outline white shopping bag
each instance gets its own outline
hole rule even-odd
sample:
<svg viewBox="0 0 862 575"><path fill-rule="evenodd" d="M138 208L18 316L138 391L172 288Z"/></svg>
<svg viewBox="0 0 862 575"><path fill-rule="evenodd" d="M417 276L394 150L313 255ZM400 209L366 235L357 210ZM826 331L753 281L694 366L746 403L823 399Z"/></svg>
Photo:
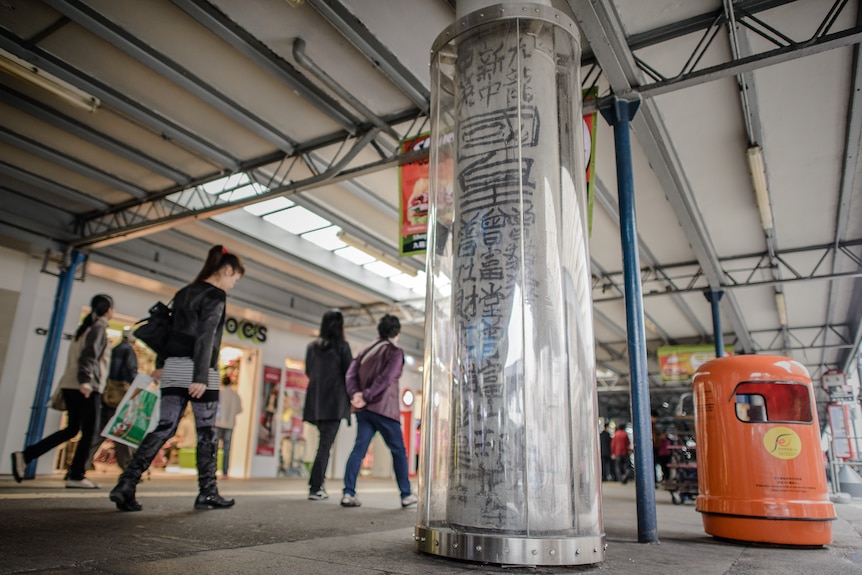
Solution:
<svg viewBox="0 0 862 575"><path fill-rule="evenodd" d="M150 376L140 372L135 378L118 406L114 415L109 421L103 430L101 435L116 442L119 442L134 448L139 447L142 439L158 425L160 411L159 406L160 393L158 387Z"/></svg>

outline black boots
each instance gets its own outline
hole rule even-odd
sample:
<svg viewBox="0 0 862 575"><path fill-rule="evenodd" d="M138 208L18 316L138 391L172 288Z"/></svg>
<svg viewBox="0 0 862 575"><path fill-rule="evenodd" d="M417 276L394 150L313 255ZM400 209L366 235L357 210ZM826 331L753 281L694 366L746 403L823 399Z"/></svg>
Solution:
<svg viewBox="0 0 862 575"><path fill-rule="evenodd" d="M195 500L194 508L199 510L228 508L234 505L235 501L234 499L225 499L217 493L209 494L200 493Z"/></svg>
<svg viewBox="0 0 862 575"><path fill-rule="evenodd" d="M217 452L218 440L214 428L198 428L197 457L197 463L199 494L195 501L194 508L200 510L229 508L236 502L232 499L226 499L218 494L216 477L217 469Z"/></svg>
<svg viewBox="0 0 862 575"><path fill-rule="evenodd" d="M123 478L111 491L109 495L109 499L116 504L117 509L130 512L142 510L142 505L135 499L136 481Z"/></svg>

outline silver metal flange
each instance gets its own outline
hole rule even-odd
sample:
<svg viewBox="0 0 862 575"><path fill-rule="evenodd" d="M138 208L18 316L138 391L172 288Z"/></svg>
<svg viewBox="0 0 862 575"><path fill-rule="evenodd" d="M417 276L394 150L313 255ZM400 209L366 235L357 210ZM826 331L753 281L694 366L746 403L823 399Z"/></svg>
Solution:
<svg viewBox="0 0 862 575"><path fill-rule="evenodd" d="M494 5L473 12L462 18L459 18L440 33L432 45L431 52L432 56L453 39L468 30L483 24L502 20L521 19L543 21L554 24L568 31L580 44L580 33L575 23L568 14L544 4L526 3L511 3Z"/></svg>
<svg viewBox="0 0 862 575"><path fill-rule="evenodd" d="M417 551L461 560L508 565L586 565L604 561L606 548L604 535L566 538L545 538L511 537L489 534L480 535L456 532L449 529L416 526L414 535Z"/></svg>

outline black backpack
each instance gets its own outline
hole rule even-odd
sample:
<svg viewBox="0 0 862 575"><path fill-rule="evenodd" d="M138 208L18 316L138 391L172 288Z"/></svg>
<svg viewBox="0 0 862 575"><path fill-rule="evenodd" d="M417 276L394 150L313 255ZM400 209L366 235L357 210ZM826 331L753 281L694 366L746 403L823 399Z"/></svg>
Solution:
<svg viewBox="0 0 862 575"><path fill-rule="evenodd" d="M173 316L171 308L167 305L159 301L149 309L149 317L143 319L135 324L136 328L133 333L135 337L143 342L149 347L158 355L164 355L167 350L167 346L172 327Z"/></svg>

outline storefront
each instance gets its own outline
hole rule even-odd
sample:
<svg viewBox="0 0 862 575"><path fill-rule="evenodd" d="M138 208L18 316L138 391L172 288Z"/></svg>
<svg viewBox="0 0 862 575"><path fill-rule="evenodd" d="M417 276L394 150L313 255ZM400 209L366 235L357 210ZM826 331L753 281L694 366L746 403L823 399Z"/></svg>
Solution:
<svg viewBox="0 0 862 575"><path fill-rule="evenodd" d="M229 474L234 477L305 477L317 451L317 429L301 421L305 384L304 361L306 346L316 334L316 327L304 326L232 304L229 296L220 360L220 373L233 379L244 409L237 415L232 442ZM10 272L0 276L0 310L11 322L0 327L0 425L1 473L9 473L9 453L22 448L34 396L57 279L41 271L41 259L0 247L0 267ZM158 298L169 302L176 288L100 265L89 265L86 281L74 283L63 333L73 334L94 293L108 293L115 299L115 315L112 325L113 346L119 341L123 327L135 323ZM340 479L355 438L355 427L342 424L330 460L327 478ZM364 473L379 477L391 477L391 457L378 436L373 443ZM408 357L400 386L418 398L421 393L421 358ZM168 473L194 472L194 468L180 466L179 453L166 453L152 464ZM38 461L37 474L47 475L61 468L62 459L59 448L52 457L43 457ZM150 349L136 342L140 371L149 372L156 362ZM414 432L419 420L410 416L410 433L406 439L412 474L416 464ZM49 409L44 429L46 435L62 426L61 413ZM62 339L57 365L64 363L70 339ZM369 342L352 339L347 335L354 354ZM418 412L402 404L402 414ZM184 439L184 446L193 445L195 440ZM109 457L97 464L112 464Z"/></svg>

